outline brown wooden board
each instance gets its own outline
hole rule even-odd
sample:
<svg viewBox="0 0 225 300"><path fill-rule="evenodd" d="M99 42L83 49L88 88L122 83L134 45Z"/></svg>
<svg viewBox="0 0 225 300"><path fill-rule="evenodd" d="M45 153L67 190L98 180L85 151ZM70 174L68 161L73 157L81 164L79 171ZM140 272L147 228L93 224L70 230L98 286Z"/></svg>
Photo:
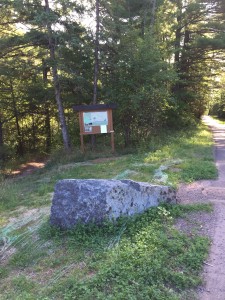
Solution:
<svg viewBox="0 0 225 300"><path fill-rule="evenodd" d="M84 135L95 134L103 134L103 133L107 134L111 133L111 143L112 151L113 153L115 149L114 142L114 132L113 128L112 109L118 108L116 104L98 104L96 105L91 105L87 106L87 105L74 106L73 109L79 113L80 136L81 140L81 151L83 152L85 151L84 140Z"/></svg>
<svg viewBox="0 0 225 300"><path fill-rule="evenodd" d="M111 109L115 109L117 108L117 104L115 103L111 103L109 104L102 104L86 105L79 105L73 106L74 111L78 111L76 112L83 111L94 111Z"/></svg>

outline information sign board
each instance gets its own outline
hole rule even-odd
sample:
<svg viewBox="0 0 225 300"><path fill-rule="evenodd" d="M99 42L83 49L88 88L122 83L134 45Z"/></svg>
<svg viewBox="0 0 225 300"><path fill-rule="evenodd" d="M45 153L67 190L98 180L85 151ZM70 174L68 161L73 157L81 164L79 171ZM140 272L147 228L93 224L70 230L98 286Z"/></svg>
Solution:
<svg viewBox="0 0 225 300"><path fill-rule="evenodd" d="M83 152L84 150L84 146L83 135L96 134L103 134L110 133L111 135L111 142L113 152L114 150L114 132L113 128L112 109L113 109L117 108L115 104L99 104L95 105L87 105L73 106L74 110L79 112L80 133L81 139L81 147Z"/></svg>

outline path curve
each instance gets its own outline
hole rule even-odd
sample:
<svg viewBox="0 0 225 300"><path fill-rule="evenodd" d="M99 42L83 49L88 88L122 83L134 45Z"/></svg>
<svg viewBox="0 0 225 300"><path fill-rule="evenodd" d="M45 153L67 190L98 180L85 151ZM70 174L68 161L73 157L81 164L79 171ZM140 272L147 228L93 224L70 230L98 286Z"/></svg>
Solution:
<svg viewBox="0 0 225 300"><path fill-rule="evenodd" d="M214 155L215 161L218 171L218 180L202 180L188 185L182 184L178 191L178 199L181 203L210 202L214 203L214 213L215 219L212 224L212 242L209 256L203 271L203 276L205 283L199 292L199 300L225 300L225 125L220 124L209 116L205 116L202 121L209 126L212 131L215 144L214 149Z"/></svg>

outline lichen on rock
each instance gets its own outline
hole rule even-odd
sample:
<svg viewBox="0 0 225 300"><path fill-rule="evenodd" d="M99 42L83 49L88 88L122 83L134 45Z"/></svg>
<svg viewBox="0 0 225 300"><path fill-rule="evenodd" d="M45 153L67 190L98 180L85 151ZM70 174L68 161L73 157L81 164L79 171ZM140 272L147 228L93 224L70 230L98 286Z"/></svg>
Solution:
<svg viewBox="0 0 225 300"><path fill-rule="evenodd" d="M121 180L89 179L85 180L75 179L67 179L61 180L56 184L52 203L50 220L51 224L63 229L72 228L78 223L84 223L95 222L100 223L107 219L112 220L124 215L131 215L142 212L150 207L159 205L162 202L176 203L176 194L175 190L168 186L152 185L142 182L137 182L130 180Z"/></svg>

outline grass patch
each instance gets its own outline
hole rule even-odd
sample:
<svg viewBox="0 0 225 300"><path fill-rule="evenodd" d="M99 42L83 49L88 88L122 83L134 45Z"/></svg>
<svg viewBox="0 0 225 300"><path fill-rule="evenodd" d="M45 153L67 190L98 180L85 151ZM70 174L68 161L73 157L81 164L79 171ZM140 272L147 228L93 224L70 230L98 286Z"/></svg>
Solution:
<svg viewBox="0 0 225 300"><path fill-rule="evenodd" d="M50 204L51 197L56 181L60 179L71 178L83 179L92 178L125 179L130 179L161 184L161 183L176 186L181 182L190 182L194 180L216 178L217 171L213 161L213 152L212 148L213 144L211 134L204 126L201 126L194 131L183 133L170 134L166 140L154 139L148 144L145 145L144 152L117 157L112 157L112 160L105 159L95 161L91 160L87 162L67 162L63 165L49 163L45 168L28 177L13 179L7 179L0 182L0 210L5 211L14 209L20 206L31 207L37 207ZM154 175L161 167L160 176ZM146 152L146 147L154 150Z"/></svg>
<svg viewBox="0 0 225 300"><path fill-rule="evenodd" d="M210 161L204 161L204 163L203 163L200 161L195 161L194 166L192 163L188 162L187 162L185 167L184 165L184 170L181 177L185 182L190 182L203 179L215 179L217 176L217 170L213 167L211 166L214 166L214 163Z"/></svg>
<svg viewBox="0 0 225 300"><path fill-rule="evenodd" d="M220 124L224 125L225 123L225 119L223 118L219 118L218 116L214 115L209 117L211 117L211 118L215 120Z"/></svg>
<svg viewBox="0 0 225 300"><path fill-rule="evenodd" d="M0 268L0 279L2 279L8 276L9 272L8 272L7 268L1 267Z"/></svg>
<svg viewBox="0 0 225 300"><path fill-rule="evenodd" d="M166 165L167 161L174 160L179 162L173 166L169 166L165 172L168 176L168 182L169 182L176 186L180 182L191 182L196 180L205 179L215 179L217 176L217 170L214 163L213 154L213 142L211 134L205 126L201 126L193 132L186 133L185 135L177 137L170 137L168 145L166 145L153 153L149 153L145 158L145 163L156 163L161 162L161 165Z"/></svg>
<svg viewBox="0 0 225 300"><path fill-rule="evenodd" d="M94 224L77 226L75 230L60 231L49 226L45 220L35 233L30 234L28 245L23 239L17 246L17 252L13 255L8 264L9 271L4 277L0 287L4 292L1 299L21 299L26 296L26 299L128 299L149 299L153 300L168 299L174 300L179 299L188 299L194 288L202 282L199 275L203 262L206 258L210 240L196 235L188 236L179 232L174 228L173 224L177 216L183 216L194 211L210 210L210 205L174 206L166 205L150 209L141 215L130 218L121 218L113 224L109 222L100 227Z"/></svg>
<svg viewBox="0 0 225 300"><path fill-rule="evenodd" d="M153 300L170 299L194 299L194 289L201 281L199 274L209 246L208 239L196 235L188 236L175 230L173 223L177 217L185 216L194 211L211 211L211 206L207 205L170 206L166 205L151 209L143 214L130 218L122 218L115 223L107 223L100 227L94 224L87 226L77 226L75 230L67 231L60 231L50 227L46 217L49 213L46 209L50 204L55 183L60 179L69 178L78 178L83 179L92 178L129 179L154 183L162 183L175 186L181 182L190 182L197 179L215 178L217 174L215 166L213 162L211 133L203 126L199 126L194 132L167 134L167 138L156 137L147 143L138 153L115 157L84 161L85 157L79 156L76 161L73 155L60 163L56 160L51 162L45 168L26 177L6 179L0 182L0 250L4 248L0 269L0 299L36 299L40 300L61 299L79 299L86 300L91 299L149 299Z"/></svg>

